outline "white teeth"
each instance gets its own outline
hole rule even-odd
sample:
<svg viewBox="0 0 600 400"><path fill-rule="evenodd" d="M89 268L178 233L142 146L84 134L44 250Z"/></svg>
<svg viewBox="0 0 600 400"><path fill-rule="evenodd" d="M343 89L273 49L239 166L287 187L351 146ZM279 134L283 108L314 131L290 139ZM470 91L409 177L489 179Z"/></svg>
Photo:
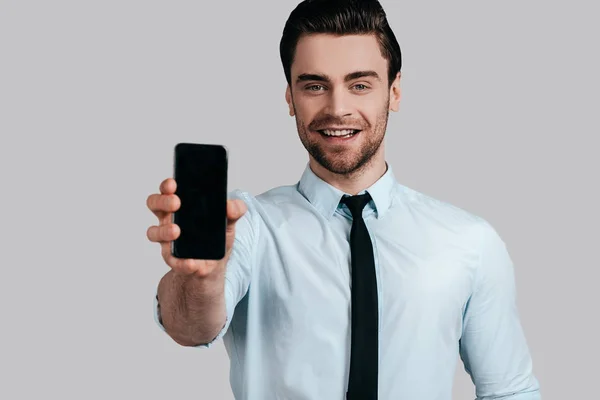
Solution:
<svg viewBox="0 0 600 400"><path fill-rule="evenodd" d="M323 131L326 135L331 136L346 136L354 133L356 131L352 130L325 130Z"/></svg>

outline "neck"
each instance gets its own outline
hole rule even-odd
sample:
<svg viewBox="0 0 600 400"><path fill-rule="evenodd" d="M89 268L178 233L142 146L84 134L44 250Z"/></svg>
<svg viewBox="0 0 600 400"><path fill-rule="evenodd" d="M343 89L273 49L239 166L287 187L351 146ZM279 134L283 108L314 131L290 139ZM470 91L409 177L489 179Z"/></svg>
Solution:
<svg viewBox="0 0 600 400"><path fill-rule="evenodd" d="M350 174L339 174L329 171L319 164L310 156L309 166L317 176L326 182L340 190L351 195L355 195L371 186L385 174L387 170L387 165L383 151L379 151L370 161L358 170Z"/></svg>

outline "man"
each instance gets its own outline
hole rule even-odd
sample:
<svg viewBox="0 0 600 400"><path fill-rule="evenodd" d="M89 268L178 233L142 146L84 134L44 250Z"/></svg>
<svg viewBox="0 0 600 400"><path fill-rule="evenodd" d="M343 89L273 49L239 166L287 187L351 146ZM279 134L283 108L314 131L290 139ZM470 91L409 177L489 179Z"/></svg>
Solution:
<svg viewBox="0 0 600 400"><path fill-rule="evenodd" d="M283 32L280 53L288 85L285 97L310 160L298 184L276 188L257 196L235 190L228 202L227 256L220 261L174 259L169 252L169 243L179 235L179 228L171 223L170 216L179 206L174 179L164 180L159 193L148 197L148 206L157 216L161 225L148 228L148 239L161 244L163 257L171 269L158 284L155 315L160 325L179 345L207 347L222 337L231 360L231 385L236 399L450 400L458 354L475 383L478 399L540 400L539 385L532 372L532 362L517 312L513 265L502 240L486 220L397 183L383 150L388 113L399 109L401 50L378 1L304 1L292 12Z"/></svg>

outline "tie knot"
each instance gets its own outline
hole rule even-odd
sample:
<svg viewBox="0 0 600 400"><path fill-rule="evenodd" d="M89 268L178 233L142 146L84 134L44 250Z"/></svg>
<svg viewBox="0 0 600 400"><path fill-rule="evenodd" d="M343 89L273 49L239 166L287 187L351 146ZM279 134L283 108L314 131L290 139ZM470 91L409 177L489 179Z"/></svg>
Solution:
<svg viewBox="0 0 600 400"><path fill-rule="evenodd" d="M364 208L369 202L372 198L368 192L361 195L350 196L346 196L342 197L341 202L347 205L353 216L353 218L362 217L362 212Z"/></svg>

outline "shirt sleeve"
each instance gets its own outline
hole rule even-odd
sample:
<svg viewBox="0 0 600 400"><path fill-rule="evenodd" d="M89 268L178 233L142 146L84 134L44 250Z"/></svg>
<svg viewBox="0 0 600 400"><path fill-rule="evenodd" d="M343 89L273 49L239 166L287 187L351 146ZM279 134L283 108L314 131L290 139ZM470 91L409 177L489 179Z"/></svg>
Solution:
<svg viewBox="0 0 600 400"><path fill-rule="evenodd" d="M475 385L477 400L541 400L539 384L532 370L532 360L517 310L514 266L505 244L496 231L490 224L484 221L481 233L480 263L476 272L474 289L465 308L463 322L463 331L460 341L460 355L466 371Z"/></svg>
<svg viewBox="0 0 600 400"><path fill-rule="evenodd" d="M227 198L231 199L240 199L244 201L247 206L248 210L237 222L235 228L236 230L234 244L226 268L224 291L226 307L226 322L216 337L208 343L200 344L193 347L200 348L208 348L224 336L228 329L234 314L235 308L238 303L247 293L250 283L251 270L255 260L256 241L258 240L258 229L259 227L253 198L245 192L239 191L232 191ZM166 332L160 316L160 305L158 301L157 289L154 298L154 320L161 329Z"/></svg>

